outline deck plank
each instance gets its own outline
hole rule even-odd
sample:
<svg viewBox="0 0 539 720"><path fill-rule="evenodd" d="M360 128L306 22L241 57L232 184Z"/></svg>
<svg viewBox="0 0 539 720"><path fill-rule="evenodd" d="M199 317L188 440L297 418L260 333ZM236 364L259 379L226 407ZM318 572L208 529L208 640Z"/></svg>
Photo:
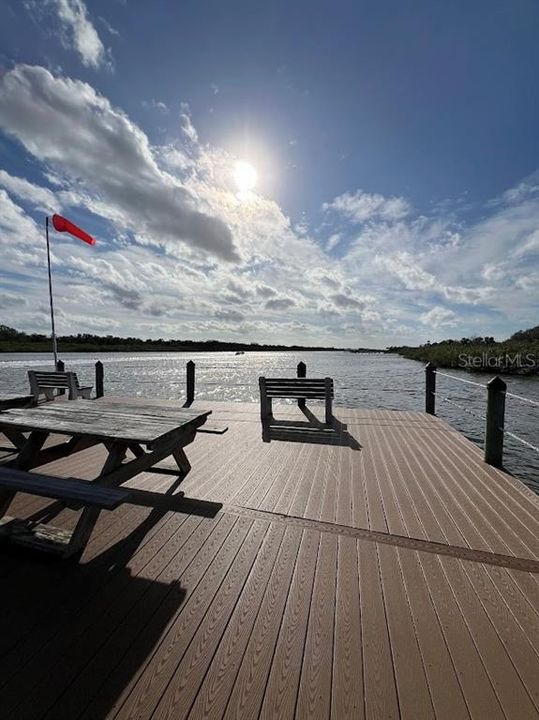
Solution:
<svg viewBox="0 0 539 720"><path fill-rule="evenodd" d="M356 541L352 538L340 536L338 540L337 580L335 612L335 630L332 685L335 689L332 696L331 719L336 720L360 720L365 717L364 706L363 661L363 648L361 630L358 565Z"/></svg>
<svg viewBox="0 0 539 720"><path fill-rule="evenodd" d="M296 718L310 718L322 720L330 717L332 689L332 677L335 599L336 587L337 537L327 534L321 536L309 617L296 710Z"/></svg>
<svg viewBox="0 0 539 720"><path fill-rule="evenodd" d="M395 673L380 577L376 545L358 541L357 546L360 586L361 620L361 632L363 648L363 668L366 717L400 718L400 714L395 677Z"/></svg>
<svg viewBox="0 0 539 720"><path fill-rule="evenodd" d="M303 535L285 609L270 673L265 690L265 694L259 717L264 720L279 717L294 717L306 636L320 537L317 532L306 530Z"/></svg>

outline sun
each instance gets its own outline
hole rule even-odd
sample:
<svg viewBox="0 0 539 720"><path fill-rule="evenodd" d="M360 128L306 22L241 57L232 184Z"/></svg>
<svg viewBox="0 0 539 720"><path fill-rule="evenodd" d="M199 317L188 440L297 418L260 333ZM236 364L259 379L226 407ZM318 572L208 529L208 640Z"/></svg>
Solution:
<svg viewBox="0 0 539 720"><path fill-rule="evenodd" d="M258 180L257 172L253 165L246 161L241 160L236 162L234 168L234 179L240 195L246 195L255 188Z"/></svg>

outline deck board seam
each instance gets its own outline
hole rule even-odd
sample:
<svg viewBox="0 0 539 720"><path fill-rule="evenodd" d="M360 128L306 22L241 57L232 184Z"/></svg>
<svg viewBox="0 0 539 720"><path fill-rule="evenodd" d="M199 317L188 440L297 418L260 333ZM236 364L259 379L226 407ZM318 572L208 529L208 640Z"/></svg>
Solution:
<svg viewBox="0 0 539 720"><path fill-rule="evenodd" d="M533 574L539 574L539 560L518 557L458 546L441 543L389 533L361 528L356 528L329 522L242 506L224 504L221 512L249 518L265 520L269 522L281 522L326 533L349 536L357 539L395 546L416 551L452 557L488 565L503 567L512 570L519 570Z"/></svg>

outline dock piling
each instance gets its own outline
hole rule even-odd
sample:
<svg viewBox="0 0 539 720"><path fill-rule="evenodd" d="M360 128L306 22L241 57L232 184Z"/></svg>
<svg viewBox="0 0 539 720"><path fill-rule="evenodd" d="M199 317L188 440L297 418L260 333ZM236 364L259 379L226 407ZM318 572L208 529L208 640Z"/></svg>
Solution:
<svg viewBox="0 0 539 720"><path fill-rule="evenodd" d="M503 462L504 416L505 416L505 393L507 385L499 376L495 376L487 385L487 406L486 421L485 444L485 462L498 468L502 468Z"/></svg>
<svg viewBox="0 0 539 720"><path fill-rule="evenodd" d="M95 364L95 378L96 398L100 398L104 396L104 370L103 363L98 360Z"/></svg>
<svg viewBox="0 0 539 720"><path fill-rule="evenodd" d="M433 363L429 362L425 368L426 383L425 386L425 412L428 414L435 415L435 402L436 380L436 367Z"/></svg>
<svg viewBox="0 0 539 720"><path fill-rule="evenodd" d="M186 365L186 407L192 404L194 400L195 392L195 365L194 361L189 360Z"/></svg>
<svg viewBox="0 0 539 720"><path fill-rule="evenodd" d="M300 361L297 366L297 378L306 378L306 365L304 361ZM306 404L305 399L298 399L298 408L305 408Z"/></svg>

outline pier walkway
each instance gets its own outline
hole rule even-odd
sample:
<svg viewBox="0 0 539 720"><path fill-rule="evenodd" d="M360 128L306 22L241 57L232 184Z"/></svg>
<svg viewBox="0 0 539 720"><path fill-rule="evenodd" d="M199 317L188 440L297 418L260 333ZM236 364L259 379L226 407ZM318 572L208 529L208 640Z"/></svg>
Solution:
<svg viewBox="0 0 539 720"><path fill-rule="evenodd" d="M336 408L336 429L329 431L294 405L274 406L278 422L263 438L258 404L199 402L191 407L212 410L211 424L229 426L225 435L200 433L188 450L192 469L179 486L173 466L164 464L127 482L135 502L102 514L79 563L59 561L1 545L2 612L0 616L0 706L2 719L37 720L188 718L327 718L494 719L537 720L539 713L539 498L515 478L484 464L480 450L439 418L420 413ZM44 520L59 527L72 528L79 513L39 498L17 495L10 514ZM86 479L105 450L98 446L39 468L40 473ZM12 456L11 444L0 436L0 462Z"/></svg>

